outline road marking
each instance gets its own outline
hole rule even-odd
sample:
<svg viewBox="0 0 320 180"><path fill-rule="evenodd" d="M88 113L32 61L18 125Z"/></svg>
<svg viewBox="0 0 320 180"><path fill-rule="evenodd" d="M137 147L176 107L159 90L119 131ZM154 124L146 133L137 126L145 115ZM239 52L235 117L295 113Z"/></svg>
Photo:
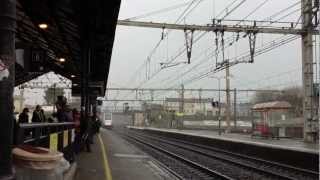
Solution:
<svg viewBox="0 0 320 180"><path fill-rule="evenodd" d="M104 143L103 143L100 133L98 136L100 143L100 145L102 153L104 164L104 169L106 180L112 180L112 177L110 167L108 162L107 155Z"/></svg>

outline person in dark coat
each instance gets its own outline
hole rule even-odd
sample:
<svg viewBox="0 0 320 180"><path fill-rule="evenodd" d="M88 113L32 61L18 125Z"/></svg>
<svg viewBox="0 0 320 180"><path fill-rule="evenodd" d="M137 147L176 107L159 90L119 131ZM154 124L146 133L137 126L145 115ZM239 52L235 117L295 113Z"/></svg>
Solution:
<svg viewBox="0 0 320 180"><path fill-rule="evenodd" d="M60 122L67 122L68 117L67 116L64 110L62 105L58 103L56 103L56 105L57 111L55 115L59 123Z"/></svg>
<svg viewBox="0 0 320 180"><path fill-rule="evenodd" d="M47 119L44 113L44 111L41 107L40 113L41 117L43 121L43 122L47 122Z"/></svg>
<svg viewBox="0 0 320 180"><path fill-rule="evenodd" d="M28 112L29 114L29 110L28 108L24 108L22 112L23 113L20 113L18 121L18 124L16 129L20 128L19 127L19 124L24 123L29 123L29 117ZM26 137L29 136L31 131L30 130L26 130L25 129L24 134Z"/></svg>
<svg viewBox="0 0 320 180"><path fill-rule="evenodd" d="M24 108L22 113L20 113L18 121L20 123L28 123L29 119L28 112L29 114L29 109L28 108Z"/></svg>
<svg viewBox="0 0 320 180"><path fill-rule="evenodd" d="M91 144L93 144L93 126L92 128L93 123L91 118L89 118L86 122L86 131L83 137L85 142L87 152L91 152Z"/></svg>
<svg viewBox="0 0 320 180"><path fill-rule="evenodd" d="M44 115L42 111L41 110L41 106L39 105L37 105L35 111L33 112L32 121L34 123L38 123L46 121L44 119Z"/></svg>

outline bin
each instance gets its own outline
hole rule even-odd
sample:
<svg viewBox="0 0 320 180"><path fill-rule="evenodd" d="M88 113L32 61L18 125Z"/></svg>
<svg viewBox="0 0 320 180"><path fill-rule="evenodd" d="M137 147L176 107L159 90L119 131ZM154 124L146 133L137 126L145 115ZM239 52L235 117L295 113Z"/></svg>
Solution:
<svg viewBox="0 0 320 180"><path fill-rule="evenodd" d="M28 146L22 146L13 149L13 155L14 165L16 172L16 180L63 180L63 174L70 166L68 162L63 158L63 154L57 151L53 151L45 148Z"/></svg>

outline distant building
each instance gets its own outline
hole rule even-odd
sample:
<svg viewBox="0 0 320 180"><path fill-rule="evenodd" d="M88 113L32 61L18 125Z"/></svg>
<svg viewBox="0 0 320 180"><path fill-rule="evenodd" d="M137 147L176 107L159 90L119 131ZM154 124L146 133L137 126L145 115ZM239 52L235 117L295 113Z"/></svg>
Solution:
<svg viewBox="0 0 320 180"><path fill-rule="evenodd" d="M241 116L246 117L251 116L251 109L253 105L252 103L239 103L241 104L237 104L237 116Z"/></svg>
<svg viewBox="0 0 320 180"><path fill-rule="evenodd" d="M144 111L151 110L155 111L159 111L163 110L163 106L160 104L147 103L143 103L145 104L142 104L142 110Z"/></svg>
<svg viewBox="0 0 320 180"><path fill-rule="evenodd" d="M20 113L21 113L25 105L25 98L24 98L21 96L14 96L14 104L15 110L13 111Z"/></svg>
<svg viewBox="0 0 320 180"><path fill-rule="evenodd" d="M68 103L71 108L76 108L80 111L81 102L81 98L79 97L72 97L69 101Z"/></svg>
<svg viewBox="0 0 320 180"><path fill-rule="evenodd" d="M184 115L188 115L203 114L209 116L214 116L218 115L219 108L217 107L213 107L212 104L212 99L203 99L189 98L185 98L183 101L184 111ZM179 107L181 106L181 102L182 103L180 98L166 98L164 105L165 110L170 111L179 112ZM225 104L221 104L221 115L223 115L225 111Z"/></svg>

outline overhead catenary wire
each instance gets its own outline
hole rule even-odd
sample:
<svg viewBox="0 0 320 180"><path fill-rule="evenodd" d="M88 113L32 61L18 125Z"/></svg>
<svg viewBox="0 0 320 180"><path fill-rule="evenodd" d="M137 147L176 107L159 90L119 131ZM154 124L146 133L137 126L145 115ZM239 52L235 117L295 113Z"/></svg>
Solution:
<svg viewBox="0 0 320 180"><path fill-rule="evenodd" d="M233 1L226 6L222 11L220 11L216 17L217 18L223 14L225 12L229 10L227 9L238 1L239 0L235 0Z"/></svg>
<svg viewBox="0 0 320 180"><path fill-rule="evenodd" d="M283 45L293 41L299 38L295 36L284 40L283 40L277 44L275 43L272 45L258 51L256 51L258 52L254 55L257 56L264 53L274 49L275 48L279 47ZM203 72L199 75L195 77L193 77L187 80L184 84L190 84L192 82L197 81L209 76L213 73L216 73L221 71L225 68L220 68L222 69L207 70ZM232 64L229 66L233 66L238 63L234 63L236 64ZM249 58L249 55L245 56L248 58ZM174 87L176 87L175 85ZM243 58L244 60L244 57Z"/></svg>
<svg viewBox="0 0 320 180"><path fill-rule="evenodd" d="M247 0L242 0L241 2L234 7L223 16L220 20L223 20L224 19L238 8ZM224 10L228 9L229 6L231 6L237 2L239 0L236 0L234 1L227 6L227 8L226 8L222 11L221 11L217 17L221 15L224 11ZM202 37L205 33L206 35L206 32L203 32L200 36ZM267 1L269 0L265 0Z"/></svg>
<svg viewBox="0 0 320 180"><path fill-rule="evenodd" d="M244 20L249 17L249 16L255 12L269 1L270 0L266 0L260 4L252 11L244 18L241 20ZM191 68L185 73L182 74L182 76L189 72L191 72L189 71L200 65L200 63L197 64ZM234 37L230 37L225 40L228 41L229 41L229 42L226 43L230 44L230 42L230 41L229 40L233 38ZM237 1L232 2L234 3ZM163 82L162 80L161 82ZM233 41L234 43L234 40Z"/></svg>
<svg viewBox="0 0 320 180"><path fill-rule="evenodd" d="M278 16L279 15L280 15L288 10L289 10L297 5L298 5L298 3L294 3L294 4L276 13L267 18L264 19L267 19L274 18ZM297 23L296 26L298 23L297 21ZM281 19L280 17L279 19Z"/></svg>
<svg viewBox="0 0 320 180"><path fill-rule="evenodd" d="M143 64L138 68L136 72L138 72L142 69L143 69L144 66L146 66L147 62L150 61L151 58L154 53L159 46L163 39L167 37L169 33L170 32L166 32L158 42L156 45L151 51L147 57L147 61L146 59ZM193 0L190 2L185 4L187 5L184 6L188 5L187 7L176 20L175 23L179 22L183 16L188 10L192 5L192 4L196 2L198 0ZM134 76L136 76L135 74Z"/></svg>
<svg viewBox="0 0 320 180"><path fill-rule="evenodd" d="M269 0L267 0L262 3L252 11L243 19L245 19L255 12L265 4L267 4L265 3ZM199 66L201 63L201 62L197 64L191 68L186 72L182 74L178 74L178 78L174 79L176 80L183 76L187 73L189 72L195 67ZM245 1L241 1L236 7L238 8L241 4L242 5ZM233 12L236 8L233 8L231 12ZM230 4L233 4L237 1L234 1ZM231 13L227 13L228 15ZM223 17L223 18L224 19L226 16ZM220 12L219 14L221 14ZM230 40L230 37L229 38Z"/></svg>
<svg viewBox="0 0 320 180"><path fill-rule="evenodd" d="M245 4L246 0L242 0L241 2L231 9L231 11L229 11L220 19L223 19L233 12L237 9L239 8L237 7L240 7L244 2Z"/></svg>
<svg viewBox="0 0 320 180"><path fill-rule="evenodd" d="M247 15L243 18L241 19L244 20L245 20L257 11L266 4L269 0L266 0L264 1L260 4Z"/></svg>
<svg viewBox="0 0 320 180"><path fill-rule="evenodd" d="M288 43L294 40L298 39L298 37L297 36L293 36L285 39L281 38L279 38L279 43L274 43L276 42L272 41L266 45L268 46L266 47L262 47L261 49L257 50L257 54L256 52L255 56L262 54L280 46ZM209 76L212 73L214 73L222 71L224 69L220 69L212 70L206 69L206 70L200 73L199 72L200 76L199 75L189 78L186 82L185 80L184 84L188 84L192 82L197 81ZM242 59L245 58L249 58L249 55L245 55L247 56L243 56ZM179 85L174 85L176 86L172 86L172 87L176 87ZM234 63L232 66L235 65Z"/></svg>
<svg viewBox="0 0 320 180"><path fill-rule="evenodd" d="M231 8L233 9L226 14L228 15L223 15L225 16L221 19L223 19L233 12L234 11L243 4L246 0L242 0L238 5L235 6L237 7ZM203 0L200 0L186 15L189 15L202 1ZM186 49L184 49L182 53L178 53L178 55L174 58L168 62L165 63L172 63L176 58L176 57L181 55ZM204 36L205 33L206 35L206 32L202 32L199 36L200 38ZM227 6L227 7L232 5L237 1L239 0L236 0L234 1ZM177 21L175 22L178 23L178 20L182 18L179 17ZM187 12L187 10L182 13L183 14ZM222 10L219 14L223 13L223 12ZM194 44L196 42L195 40ZM192 2L194 2L193 0ZM191 3L190 5L192 5Z"/></svg>
<svg viewBox="0 0 320 180"><path fill-rule="evenodd" d="M166 38L168 36L169 32L166 32L166 33L162 35L162 37L158 42L156 45L151 51L147 57L147 58L141 66L139 66L139 67L135 72L131 78L130 77L129 83L136 78L139 73L144 67L144 66L148 66L148 62L150 65L150 63L152 56L160 45L164 38ZM177 23L181 20L181 16L182 18L183 16L197 0L193 0L190 2L186 4L188 5L187 7L176 20L175 23ZM199 0L201 1L203 0ZM152 75L151 76L152 78Z"/></svg>
<svg viewBox="0 0 320 180"><path fill-rule="evenodd" d="M174 24L180 23L183 19L188 11L196 1L200 1L200 2L203 0L192 0L186 8L175 21ZM163 40L164 39L168 36L171 31L171 30L166 31L168 32L163 33L161 39L157 42L156 46L152 49L148 56L148 58L151 58L154 53L155 53L157 49L160 45Z"/></svg>
<svg viewBox="0 0 320 180"><path fill-rule="evenodd" d="M147 79L138 85L138 87L141 87L143 84L151 79L161 71L161 69L159 69L157 70L149 76L149 79ZM186 51L186 48L183 49L183 50L179 52L176 56L171 59L168 63L171 63ZM201 33L199 37L195 39L193 43L195 43L206 33ZM201 0L196 4L196 6L199 5L199 2L203 1ZM189 13L194 9L194 8L190 10ZM165 38L168 35L164 35ZM188 11L184 11L183 14L186 12ZM160 39L159 43L161 41ZM182 18L177 18L180 19ZM142 67L144 66L143 64ZM192 2L194 2L193 0ZM149 55L148 57L150 57Z"/></svg>
<svg viewBox="0 0 320 180"><path fill-rule="evenodd" d="M280 20L290 16L298 12L300 12L301 9L299 8L297 9L296 9L288 13L281 17L277 20L276 21L276 22Z"/></svg>
<svg viewBox="0 0 320 180"><path fill-rule="evenodd" d="M153 16L159 14L168 12L179 9L188 5L190 4L188 3L182 3L168 7L157 10L143 14L136 16L128 18L125 18L125 20L135 20L144 18Z"/></svg>
<svg viewBox="0 0 320 180"><path fill-rule="evenodd" d="M271 76L267 76L262 78L257 79L259 80L254 80L244 83L236 83L237 87L238 86L240 85L240 86L244 85L246 86L257 83L263 80L270 80L275 78L279 78L279 77L288 75L288 74L297 72L297 71L301 70L301 66L297 67L299 68L295 68L288 71L278 73L274 74L273 72Z"/></svg>

